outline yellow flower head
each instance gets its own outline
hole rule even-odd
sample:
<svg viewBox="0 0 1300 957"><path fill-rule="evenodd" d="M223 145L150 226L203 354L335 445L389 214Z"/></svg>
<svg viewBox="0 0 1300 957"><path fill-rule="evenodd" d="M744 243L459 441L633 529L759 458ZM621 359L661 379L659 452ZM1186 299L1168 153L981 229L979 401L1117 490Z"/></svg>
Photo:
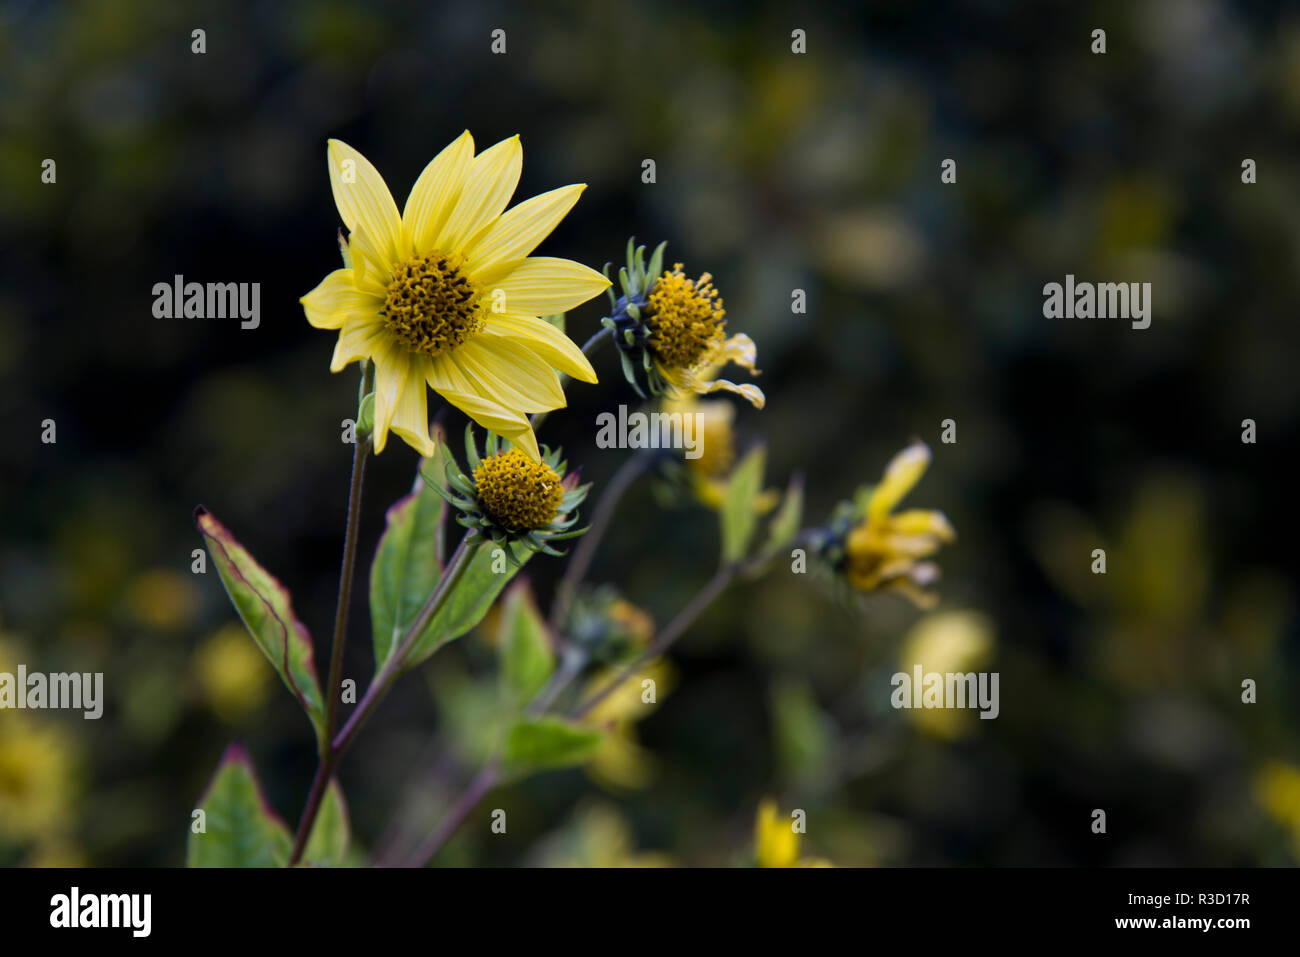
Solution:
<svg viewBox="0 0 1300 957"><path fill-rule="evenodd" d="M920 479L930 462L931 454L924 442L916 441L891 460L880 483L870 492L862 506L860 520L848 533L844 543L845 557L844 574L850 585L863 593L887 589L901 592L922 607L929 607L936 600L935 596L920 590L938 577L937 566L921 560L935 553L941 545L955 540L955 531L941 511L914 509L894 513L893 509Z"/></svg>
<svg viewBox="0 0 1300 957"><path fill-rule="evenodd" d="M475 155L473 137L466 131L433 159L416 180L401 216L381 175L358 151L336 139L328 142L328 165L335 202L349 233L345 268L336 270L300 301L311 325L340 331L330 370L367 358L375 363L374 446L382 452L390 429L426 457L435 450L428 428L426 384L482 426L505 437L536 461L541 456L527 414L563 407L566 403L556 369L585 382L596 382L595 371L574 343L540 316L566 312L600 293L610 283L603 275L570 260L529 255L575 204L585 185L564 186L505 209L519 181L523 154L517 135Z"/></svg>
<svg viewBox="0 0 1300 957"><path fill-rule="evenodd" d="M672 270L662 274L651 288L643 317L650 334L648 344L661 376L677 394L702 394L722 390L742 395L758 409L765 405L765 396L760 388L752 384L738 385L726 379L716 378L717 371L729 361L755 373L756 346L746 334L726 335L723 303L707 271L697 281L686 277L680 262Z"/></svg>

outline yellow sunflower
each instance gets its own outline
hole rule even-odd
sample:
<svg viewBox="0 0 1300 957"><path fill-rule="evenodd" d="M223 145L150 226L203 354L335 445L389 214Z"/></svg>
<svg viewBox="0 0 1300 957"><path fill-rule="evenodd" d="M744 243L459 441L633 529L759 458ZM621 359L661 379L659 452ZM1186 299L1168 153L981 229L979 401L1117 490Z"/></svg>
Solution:
<svg viewBox="0 0 1300 957"><path fill-rule="evenodd" d="M338 139L328 142L328 164L334 199L348 231L347 263L301 299L308 321L317 328L340 330L330 370L338 372L352 362L369 358L375 365L374 448L382 452L390 429L426 457L435 451L428 429L425 383L483 427L502 435L535 460L541 457L527 414L561 408L567 403L555 370L594 384L596 373L574 342L539 316L565 312L601 293L610 283L602 274L570 260L529 255L570 210L586 185L568 185L506 208L520 178L523 152L517 135L475 154L473 138L467 130L438 154L417 178L401 216L382 177L363 155Z"/></svg>

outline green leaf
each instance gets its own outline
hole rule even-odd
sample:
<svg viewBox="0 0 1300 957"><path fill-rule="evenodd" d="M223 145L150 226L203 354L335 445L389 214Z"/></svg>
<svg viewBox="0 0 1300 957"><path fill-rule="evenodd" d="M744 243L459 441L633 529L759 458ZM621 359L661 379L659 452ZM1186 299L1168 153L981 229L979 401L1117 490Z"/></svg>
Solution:
<svg viewBox="0 0 1300 957"><path fill-rule="evenodd" d="M445 600L441 608L412 647L404 666L408 669L417 666L445 644L463 635L479 623L508 583L534 553L526 549L518 549L515 554L520 564L512 564L504 552L504 548L489 541L478 547L468 567Z"/></svg>
<svg viewBox="0 0 1300 957"><path fill-rule="evenodd" d="M195 511L195 521L232 603L253 639L302 706L316 730L318 741L324 738L323 699L315 669L311 639L306 629L293 613L290 593L256 562L243 546L201 505Z"/></svg>
<svg viewBox="0 0 1300 957"><path fill-rule="evenodd" d="M447 507L443 498L426 483L433 480L444 486L445 448L440 435L435 437L439 445L434 455L422 460L413 490L388 510L385 530L378 544L370 575L370 605L372 624L372 639L376 670L381 669L439 581L442 567L443 526Z"/></svg>
<svg viewBox="0 0 1300 957"><path fill-rule="evenodd" d="M785 496L769 524L767 541L762 550L763 558L770 558L788 545L798 533L802 519L803 507L803 484L801 476L796 475L790 481Z"/></svg>
<svg viewBox="0 0 1300 957"><path fill-rule="evenodd" d="M282 867L287 863L292 847L292 837L288 828L269 806L262 793L249 757L241 745L234 743L226 749L213 778L195 810L203 810L203 833L194 833L198 818L192 818L186 856L186 867Z"/></svg>
<svg viewBox="0 0 1300 957"><path fill-rule="evenodd" d="M563 768L583 764L593 756L604 740L604 733L596 729L574 724L559 718L548 717L535 720L522 720L515 723L507 734L504 750L505 767L507 774L522 775L543 770Z"/></svg>
<svg viewBox="0 0 1300 957"><path fill-rule="evenodd" d="M323 797L322 802L303 851L302 862L309 866L341 867L346 864L351 834L347 809L342 790L336 779L331 779Z"/></svg>
<svg viewBox="0 0 1300 957"><path fill-rule="evenodd" d="M530 589L526 583L520 582L512 586L506 593L502 603L499 636L502 687L508 701L515 707L522 708L544 687L555 667L555 658L549 642L546 624L535 603Z"/></svg>
<svg viewBox="0 0 1300 957"><path fill-rule="evenodd" d="M759 445L748 453L731 475L720 515L722 538L722 561L728 564L742 559L747 553L757 520L755 505L763 484L765 467L765 448Z"/></svg>

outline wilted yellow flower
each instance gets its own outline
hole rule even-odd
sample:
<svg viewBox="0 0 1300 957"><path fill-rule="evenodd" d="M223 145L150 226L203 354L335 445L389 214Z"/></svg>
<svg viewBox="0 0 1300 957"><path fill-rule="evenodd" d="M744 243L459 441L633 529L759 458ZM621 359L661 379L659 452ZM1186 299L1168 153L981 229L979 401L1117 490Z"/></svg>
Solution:
<svg viewBox="0 0 1300 957"><path fill-rule="evenodd" d="M32 721L21 714L9 713L0 718L0 835L19 841L57 837L68 824L75 762L73 742L59 725Z"/></svg>
<svg viewBox="0 0 1300 957"><path fill-rule="evenodd" d="M240 624L232 623L219 628L198 647L195 654L195 666L197 677L205 698L216 713L226 721L236 721L254 710L264 702L272 683L273 675L268 663Z"/></svg>
<svg viewBox="0 0 1300 957"><path fill-rule="evenodd" d="M991 621L982 614L966 611L956 611L926 615L905 636L900 649L900 666L905 673L912 676L915 666L920 665L922 674L963 674L980 671L993 655L996 645ZM943 739L956 739L968 733L978 719L972 704L969 708L908 708L907 715L921 730Z"/></svg>
<svg viewBox="0 0 1300 957"><path fill-rule="evenodd" d="M643 320L649 331L648 345L661 376L679 394L701 394L723 390L741 395L758 408L763 408L766 398L760 388L752 384L738 385L726 379L716 378L717 371L729 362L755 373L756 347L750 337L742 333L726 336L723 303L707 271L697 280L688 279L683 272L683 264L679 263L659 276L650 290Z"/></svg>
<svg viewBox="0 0 1300 957"><path fill-rule="evenodd" d="M845 539L846 562L844 568L845 577L851 586L863 592L887 589L901 592L921 607L931 607L938 598L920 590L937 579L939 570L933 563L920 561L936 552L942 544L955 541L955 532L941 511L914 509L893 513L893 509L921 478L931 459L930 449L922 442L917 441L891 459L880 483L871 491L862 507L862 517Z"/></svg>
<svg viewBox="0 0 1300 957"><path fill-rule="evenodd" d="M340 332L331 367L334 372L367 357L375 362L374 440L376 452L383 450L390 428L426 457L435 450L428 429L425 383L482 426L507 438L534 459L541 458L527 414L560 408L567 404L555 368L588 383L597 381L593 368L573 342L539 316L566 312L603 291L610 281L590 268L568 260L529 255L571 209L585 185L571 185L547 192L505 210L521 176L522 152L517 135L474 155L474 141L467 130L433 159L417 179L401 216L381 175L358 151L336 139L328 142L330 182L340 215L349 230L349 266L336 270L301 300L311 325Z"/></svg>
<svg viewBox="0 0 1300 957"><path fill-rule="evenodd" d="M766 868L815 867L832 867L831 863L821 858L800 858L800 835L794 831L792 818L781 815L775 801L769 798L760 803L755 824L755 855L758 866Z"/></svg>

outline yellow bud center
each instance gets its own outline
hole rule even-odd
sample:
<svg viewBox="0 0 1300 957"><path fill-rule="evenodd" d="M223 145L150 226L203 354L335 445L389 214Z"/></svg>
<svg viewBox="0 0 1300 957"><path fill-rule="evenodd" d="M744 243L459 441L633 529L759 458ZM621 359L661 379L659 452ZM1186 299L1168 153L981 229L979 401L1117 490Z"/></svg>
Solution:
<svg viewBox="0 0 1300 957"><path fill-rule="evenodd" d="M712 285L710 273L703 273L697 281L684 276L683 264L677 263L671 272L665 272L656 282L648 298L648 314L645 321L650 331L649 345L657 357L665 366L675 369L690 369L699 363L711 347L723 338L725 310L718 292Z"/></svg>
<svg viewBox="0 0 1300 957"><path fill-rule="evenodd" d="M473 474L480 500L490 518L502 527L515 531L533 531L548 525L558 514L564 492L560 476L547 465L533 460L517 449L484 459Z"/></svg>

